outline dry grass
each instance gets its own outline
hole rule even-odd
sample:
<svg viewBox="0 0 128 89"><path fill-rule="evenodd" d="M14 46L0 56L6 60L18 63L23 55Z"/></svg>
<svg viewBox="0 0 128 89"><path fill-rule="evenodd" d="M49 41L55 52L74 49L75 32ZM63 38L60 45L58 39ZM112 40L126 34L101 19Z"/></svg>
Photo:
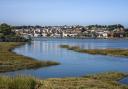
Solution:
<svg viewBox="0 0 128 89"><path fill-rule="evenodd" d="M128 89L128 86L126 85L122 85L117 82L117 80L118 80L126 76L128 76L122 73L116 73L112 72L114 73L107 73L92 75L87 76L83 77L75 78L53 78L44 80L40 80L35 78L29 77L20 76L16 77L0 77L0 89Z"/></svg>
<svg viewBox="0 0 128 89"><path fill-rule="evenodd" d="M102 74L92 75L84 77L78 78L55 78L42 81L42 87L41 85L40 89L128 89L128 86L119 84L117 81L118 80L127 75L125 75L121 73L104 73Z"/></svg>

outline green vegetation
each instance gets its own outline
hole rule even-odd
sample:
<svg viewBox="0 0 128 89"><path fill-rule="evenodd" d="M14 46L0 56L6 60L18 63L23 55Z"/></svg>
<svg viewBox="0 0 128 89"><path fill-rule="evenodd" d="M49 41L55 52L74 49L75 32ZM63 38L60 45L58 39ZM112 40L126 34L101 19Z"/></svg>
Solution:
<svg viewBox="0 0 128 89"><path fill-rule="evenodd" d="M128 56L128 49L81 49L80 47L76 46L62 45L60 45L61 48L65 48L69 50L72 50L76 52L85 53L96 55L96 54L105 55L119 56Z"/></svg>
<svg viewBox="0 0 128 89"><path fill-rule="evenodd" d="M29 40L30 39L26 39L17 35L16 34L16 33L12 31L12 27L9 25L4 23L0 25L0 41L5 42L24 42Z"/></svg>
<svg viewBox="0 0 128 89"><path fill-rule="evenodd" d="M0 89L128 89L128 86L126 85L119 84L118 81L120 79L127 76L127 75L122 73L118 73L112 72L114 73L105 73L93 75L85 76L86 77L72 78L53 78L44 80L40 80L35 78L29 77L17 76L19 77L0 77Z"/></svg>
<svg viewBox="0 0 128 89"><path fill-rule="evenodd" d="M0 42L0 72L14 71L17 70L26 69L33 68L44 67L53 65L57 65L60 63L48 61L44 62L46 61L41 61L35 60L31 58L20 55L15 54L15 53L11 52L11 50L17 46L19 46L25 43L23 42Z"/></svg>
<svg viewBox="0 0 128 89"><path fill-rule="evenodd" d="M119 84L117 81L118 80L126 76L125 74L119 73L104 73L102 74L93 75L77 78L53 78L46 80L45 80L41 82L42 86L38 89L128 89L128 86Z"/></svg>
<svg viewBox="0 0 128 89"><path fill-rule="evenodd" d="M4 35L13 34L11 31L11 27L8 25L4 23L5 24L1 24L0 27L0 32Z"/></svg>
<svg viewBox="0 0 128 89"><path fill-rule="evenodd" d="M105 28L110 31L114 31L112 30L119 28L124 28L124 26L120 24L117 24L113 25L90 25L85 27L88 27L89 29L98 28Z"/></svg>
<svg viewBox="0 0 128 89"><path fill-rule="evenodd" d="M24 76L20 77L21 76L17 77L0 77L0 89L35 89L36 83L35 79L30 77L22 77Z"/></svg>

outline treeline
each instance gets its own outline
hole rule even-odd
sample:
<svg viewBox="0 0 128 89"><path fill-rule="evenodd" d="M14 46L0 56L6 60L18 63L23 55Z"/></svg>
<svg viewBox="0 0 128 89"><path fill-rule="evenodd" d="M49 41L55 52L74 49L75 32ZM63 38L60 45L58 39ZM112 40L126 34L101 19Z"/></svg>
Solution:
<svg viewBox="0 0 128 89"><path fill-rule="evenodd" d="M98 28L106 28L106 29L111 31L118 28L123 28L124 30L124 26L120 24L115 24L117 25L92 25L86 26L89 28L87 29Z"/></svg>
<svg viewBox="0 0 128 89"><path fill-rule="evenodd" d="M96 23L96 25L82 26L77 25L75 28L80 28L81 27L86 28L87 26L88 29L99 28L106 28L106 29L111 31L117 28L121 28L125 29L125 27L124 26L120 24L110 25L97 25ZM14 26L11 28L18 29L24 29L37 28L44 28L44 27L38 25L34 26L29 26L31 25L27 26L23 25L24 26ZM53 26L45 26L45 28L50 28ZM68 25L63 25L65 26L59 26L62 28ZM73 28L73 27L72 26L72 28Z"/></svg>
<svg viewBox="0 0 128 89"><path fill-rule="evenodd" d="M43 27L38 25L34 26L27 26L23 25L25 26L12 26L13 29L24 29L37 28L41 28Z"/></svg>
<svg viewBox="0 0 128 89"><path fill-rule="evenodd" d="M0 42L21 42L28 41L28 39L26 39L17 35L16 34L16 33L12 31L12 29L13 27L5 23L1 24L0 25Z"/></svg>

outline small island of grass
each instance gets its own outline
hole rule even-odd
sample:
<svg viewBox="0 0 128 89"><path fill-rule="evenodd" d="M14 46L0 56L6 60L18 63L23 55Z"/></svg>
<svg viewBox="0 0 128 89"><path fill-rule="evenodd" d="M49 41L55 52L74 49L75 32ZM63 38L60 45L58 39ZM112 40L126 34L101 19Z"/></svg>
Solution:
<svg viewBox="0 0 128 89"><path fill-rule="evenodd" d="M24 44L24 42L0 42L0 72L3 72L12 71L24 69L35 68L44 67L53 65L57 65L60 63L49 61L40 61L27 57L20 55L15 54L17 53L11 52L12 49L20 45Z"/></svg>
<svg viewBox="0 0 128 89"><path fill-rule="evenodd" d="M126 56L124 57L128 56L128 49L112 49L114 48L110 49L83 49L78 46L74 46L64 45L60 45L61 48L65 48L69 50L72 50L76 52L85 53L96 55L96 54L105 55L118 56Z"/></svg>

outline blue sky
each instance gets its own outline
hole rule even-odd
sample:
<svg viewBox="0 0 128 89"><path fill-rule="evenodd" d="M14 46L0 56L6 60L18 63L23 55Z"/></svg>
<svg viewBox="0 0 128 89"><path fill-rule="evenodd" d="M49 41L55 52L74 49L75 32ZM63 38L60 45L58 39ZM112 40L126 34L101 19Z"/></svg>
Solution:
<svg viewBox="0 0 128 89"><path fill-rule="evenodd" d="M0 0L0 23L5 22L14 25L78 25L76 24L80 25L99 24L118 24L118 23L128 26L128 0Z"/></svg>

